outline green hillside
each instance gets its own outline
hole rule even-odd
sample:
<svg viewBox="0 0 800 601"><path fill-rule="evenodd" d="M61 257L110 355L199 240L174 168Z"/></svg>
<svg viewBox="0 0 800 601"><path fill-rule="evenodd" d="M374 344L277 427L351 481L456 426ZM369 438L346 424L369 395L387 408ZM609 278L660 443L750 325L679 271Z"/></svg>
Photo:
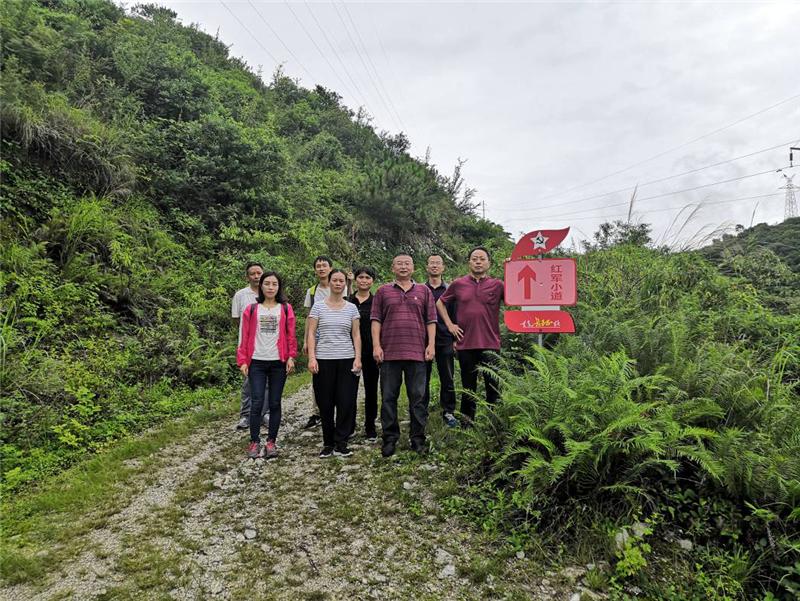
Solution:
<svg viewBox="0 0 800 601"><path fill-rule="evenodd" d="M203 415L224 416L239 380L233 365L235 335L228 312L231 294L243 284L244 262L255 259L284 274L294 305L312 281L310 260L327 253L339 264L371 263L386 277L391 255L402 249L422 259L432 250L445 255L451 274L462 273L465 249L480 242L498 258L510 255L511 242L500 226L476 217L458 169L448 176L410 155L406 136L375 131L365 113L351 111L331 89L305 89L277 70L267 82L228 52L226 42L180 24L172 11L145 5L127 11L106 0L5 1L0 18L2 45L0 193L0 398L4 508L0 574L7 583L36 583L78 548L72 542L94 532L92 509L126 484L129 454L169 449L170 435L186 441ZM437 514L426 527L447 529L450 518L482 535L500 556L471 564L458 576L493 587L495 560L530 558L543 572L586 564L583 599L743 600L788 601L800 594L800 315L798 309L798 219L776 226L756 226L693 254L652 249L645 224L630 236L616 236L608 223L577 258L580 301L574 309L575 336L547 336L542 349L529 337L503 332L502 401L492 410L484 405L473 429L432 428L429 458L402 456L398 473L427 472L425 507L399 482L405 505L393 505L391 520L411 520L429 509ZM359 462L391 481L394 467L365 451ZM341 480L341 504L328 527L340 534L336 516L349 516L347 480ZM211 476L197 483L190 499L202 499ZM156 590L166 582L157 570L146 585ZM236 456L238 441L221 435ZM144 595L134 578L130 596Z"/></svg>
<svg viewBox="0 0 800 601"><path fill-rule="evenodd" d="M735 234L726 234L720 239L715 239L712 244L702 249L702 253L715 263L720 263L729 254L743 254L746 250L763 249L771 251L795 273L800 274L800 217L795 217L774 225L763 223L758 224L749 228L738 226Z"/></svg>
<svg viewBox="0 0 800 601"><path fill-rule="evenodd" d="M297 304L312 278L311 258L329 253L339 265L370 263L387 276L391 253L401 248L422 256L432 249L459 260L467 246L480 242L499 247L509 244L502 228L474 216L457 170L451 178L409 156L407 138L373 130L368 116L344 106L335 92L321 88L306 90L277 70L268 85L239 60L230 56L224 42L178 22L174 12L143 5L128 13L106 0L18 1L5 2L2 17L2 217L0 258L3 320L2 409L4 420L3 467L6 491L61 468L88 449L93 450L206 399L215 399L237 373L232 369L234 336L228 315L230 295L243 284L244 262L256 259L285 276L291 300Z"/></svg>
<svg viewBox="0 0 800 601"><path fill-rule="evenodd" d="M800 216L775 225L760 224L746 229L738 225L736 234L726 234L698 252L717 265L724 274L745 279L758 289L764 302L781 312L797 314L800 310Z"/></svg>

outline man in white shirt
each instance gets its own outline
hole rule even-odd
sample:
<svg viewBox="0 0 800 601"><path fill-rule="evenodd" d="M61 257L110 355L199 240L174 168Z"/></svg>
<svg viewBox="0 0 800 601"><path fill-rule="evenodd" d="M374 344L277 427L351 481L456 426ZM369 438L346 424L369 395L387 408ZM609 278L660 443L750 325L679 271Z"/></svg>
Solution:
<svg viewBox="0 0 800 601"><path fill-rule="evenodd" d="M260 263L251 262L247 264L245 274L248 285L235 293L232 301L231 316L237 321L239 333L238 342L241 342L241 315L248 306L256 302L259 282L264 270ZM249 430L249 418L251 402L250 386L249 379L245 377L242 388L241 395L240 418L236 426L237 430ZM262 421L266 426L268 422L268 405L264 402L262 410Z"/></svg>

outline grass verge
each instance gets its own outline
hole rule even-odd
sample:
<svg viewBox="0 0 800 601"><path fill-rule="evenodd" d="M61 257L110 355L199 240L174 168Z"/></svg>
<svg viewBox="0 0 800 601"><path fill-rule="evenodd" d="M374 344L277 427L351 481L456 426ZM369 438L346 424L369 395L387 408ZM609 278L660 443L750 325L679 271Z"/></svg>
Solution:
<svg viewBox="0 0 800 601"><path fill-rule="evenodd" d="M110 518L124 508L140 491L145 476L153 473L167 458L157 455L166 447L186 442L197 429L237 413L239 402L233 391L221 391L223 399L218 402L208 402L208 390L198 390L198 398L207 399L183 417L162 424L144 433L117 443L101 453L90 457L44 483L9 500L4 500L0 527L3 533L0 548L0 583L11 585L35 581L81 551L83 535L105 526ZM292 395L310 381L310 375L306 372L288 378L283 396Z"/></svg>

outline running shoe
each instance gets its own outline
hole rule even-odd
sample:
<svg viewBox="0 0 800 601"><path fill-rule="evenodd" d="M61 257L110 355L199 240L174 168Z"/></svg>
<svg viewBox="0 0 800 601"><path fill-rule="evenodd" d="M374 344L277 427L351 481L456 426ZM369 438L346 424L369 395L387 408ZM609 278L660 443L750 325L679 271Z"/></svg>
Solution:
<svg viewBox="0 0 800 601"><path fill-rule="evenodd" d="M261 451L259 442L251 442L248 447L247 454L248 458L255 459L259 458Z"/></svg>
<svg viewBox="0 0 800 601"><path fill-rule="evenodd" d="M443 417L445 424L450 428L455 428L459 426L459 422L452 413L445 413Z"/></svg>
<svg viewBox="0 0 800 601"><path fill-rule="evenodd" d="M302 429L310 429L320 425L321 424L321 420L319 415L314 414L309 416L308 420Z"/></svg>

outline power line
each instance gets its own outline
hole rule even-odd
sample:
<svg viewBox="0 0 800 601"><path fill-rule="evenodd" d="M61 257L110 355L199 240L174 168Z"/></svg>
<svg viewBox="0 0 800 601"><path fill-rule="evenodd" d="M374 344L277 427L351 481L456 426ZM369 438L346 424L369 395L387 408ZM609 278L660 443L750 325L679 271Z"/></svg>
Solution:
<svg viewBox="0 0 800 601"><path fill-rule="evenodd" d="M396 83L399 79L389 58L385 48L382 42L382 37L375 22L374 18L370 13L370 21L372 24L373 33L377 41L385 62L387 66L393 82L394 88L401 91L403 88Z"/></svg>
<svg viewBox="0 0 800 601"><path fill-rule="evenodd" d="M276 65L280 65L280 62L260 41L240 19L236 15L228 6L224 1L225 0L220 0L222 5L234 18L240 25L254 40L269 57L273 60Z"/></svg>
<svg viewBox="0 0 800 601"><path fill-rule="evenodd" d="M248 3L258 15L261 20L290 55L292 57L308 76L313 83L316 79L297 57L282 39L275 29L270 24L264 17L257 7L253 3L252 1L248 0Z"/></svg>
<svg viewBox="0 0 800 601"><path fill-rule="evenodd" d="M772 193L768 194L742 197L721 200L696 203L691 203L681 206L676 206L664 207L642 211L634 211L634 213L639 215L670 211L681 210L691 206L705 207L705 206L759 199L781 196L781 193ZM608 215L592 215L570 219L570 221L597 220L605 220L628 216L627 212L623 212L618 214ZM511 222L521 221L528 218L517 218L506 221ZM560 214L556 217L559 218L564 215Z"/></svg>
<svg viewBox="0 0 800 601"><path fill-rule="evenodd" d="M800 94L797 94L735 121L719 128L664 151L617 171L586 183L571 187L565 190L542 197L539 201L546 200L599 182L630 170L634 168L692 144L721 132L787 103L800 98Z"/></svg>
<svg viewBox="0 0 800 601"><path fill-rule="evenodd" d="M665 197L706 188L727 183L738 181L776 172L776 168L768 170L724 180L722 180L688 188L642 198L635 199L636 203ZM631 200L615 203L592 209L587 209L557 214L559 217L584 214L588 211L595 210L604 210L613 207L629 205ZM519 220L524 218L509 220L512 221ZM789 169L788 165L782 169Z"/></svg>
<svg viewBox="0 0 800 601"><path fill-rule="evenodd" d="M303 23L293 9L288 1L289 0L284 0L284 3L294 17L298 24L317 50L321 57L322 57L341 84L343 90L358 101L358 100L344 81L328 59L326 54L322 50L308 31Z"/></svg>
<svg viewBox="0 0 800 601"><path fill-rule="evenodd" d="M356 83L335 47L331 42L307 1L308 0L304 0L304 3L308 12L316 24L323 37L332 51L334 55L343 69L347 77L353 85L359 95L362 99L363 106L367 107L366 96L361 91L357 83Z"/></svg>
<svg viewBox="0 0 800 601"><path fill-rule="evenodd" d="M405 125L392 99L392 97L386 89L378 70L372 60L366 45L352 16L346 3L342 0L342 6L361 44L365 54L378 82L386 97L402 129L405 131L406 129Z"/></svg>
<svg viewBox="0 0 800 601"><path fill-rule="evenodd" d="M335 1L332 5L345 31L350 42L356 53L369 80L376 92L381 103L386 110L390 118L399 126L399 123L389 107L374 78L368 68L361 52L353 37L350 33L349 29Z"/></svg>
<svg viewBox="0 0 800 601"><path fill-rule="evenodd" d="M747 158L773 150L785 147L795 139L767 148L729 159L700 167L683 172L628 186L615 190L549 205L537 206L537 209L558 208L568 205L577 204L589 200L597 199L625 192L629 192L635 187L639 189L652 184L659 183L730 163ZM530 210L523 208L518 209L509 209L512 211Z"/></svg>

